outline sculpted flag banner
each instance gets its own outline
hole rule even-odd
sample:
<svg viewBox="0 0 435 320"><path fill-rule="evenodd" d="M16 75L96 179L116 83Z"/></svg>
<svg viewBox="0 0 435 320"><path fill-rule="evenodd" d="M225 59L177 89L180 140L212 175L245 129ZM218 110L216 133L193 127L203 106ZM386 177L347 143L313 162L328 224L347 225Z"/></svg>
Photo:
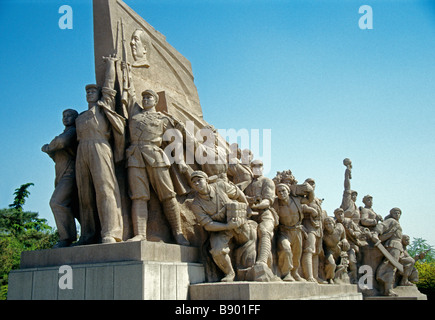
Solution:
<svg viewBox="0 0 435 320"><path fill-rule="evenodd" d="M93 0L94 20L94 37L96 80L98 85L102 85L104 80L105 66L100 57L116 52L121 59L130 65L130 75L138 98L144 90L151 89L158 93L160 97L157 111L166 112L182 122L189 120L194 122L196 128L201 128L207 124L204 120L197 90L190 62L168 43L164 35L157 31L121 0Z"/></svg>

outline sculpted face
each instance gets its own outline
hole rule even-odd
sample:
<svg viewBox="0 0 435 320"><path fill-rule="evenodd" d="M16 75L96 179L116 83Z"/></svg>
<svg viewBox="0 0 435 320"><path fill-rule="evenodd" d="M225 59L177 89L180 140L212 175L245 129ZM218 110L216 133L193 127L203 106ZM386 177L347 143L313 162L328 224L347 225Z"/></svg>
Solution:
<svg viewBox="0 0 435 320"><path fill-rule="evenodd" d="M373 204L373 198L369 197L367 198L365 198L363 202L364 202L364 203L367 207L371 208Z"/></svg>
<svg viewBox="0 0 435 320"><path fill-rule="evenodd" d="M289 196L289 192L288 191L285 187L281 186L277 187L277 195L280 200L287 200Z"/></svg>
<svg viewBox="0 0 435 320"><path fill-rule="evenodd" d="M140 60L144 58L145 58L147 51L145 44L142 42L141 37L142 33L144 33L144 31L139 29L133 33L130 44L132 50L132 54L135 60Z"/></svg>
<svg viewBox="0 0 435 320"><path fill-rule="evenodd" d="M63 116L62 120L65 127L74 125L77 114L72 111L71 111L68 110L63 112Z"/></svg>
<svg viewBox="0 0 435 320"><path fill-rule="evenodd" d="M357 193L356 192L352 192L351 196L351 200L354 202L356 202L357 198Z"/></svg>
<svg viewBox="0 0 435 320"><path fill-rule="evenodd" d="M144 94L143 97L142 104L144 109L149 109L155 106L156 105L156 101L155 97L151 94Z"/></svg>
<svg viewBox="0 0 435 320"><path fill-rule="evenodd" d="M202 177L194 177L192 180L192 185L195 191L196 191L201 194L208 194L208 184L206 179Z"/></svg>
<svg viewBox="0 0 435 320"><path fill-rule="evenodd" d="M93 88L88 88L86 91L86 98L88 103L94 103L98 101L99 97L99 92L97 88L91 87Z"/></svg>
<svg viewBox="0 0 435 320"><path fill-rule="evenodd" d="M325 230L329 233L332 233L334 230L334 221L333 223L332 219L326 219L324 222L324 226Z"/></svg>
<svg viewBox="0 0 435 320"><path fill-rule="evenodd" d="M344 211L342 210L336 210L334 213L335 216L338 222L340 222L344 221Z"/></svg>
<svg viewBox="0 0 435 320"><path fill-rule="evenodd" d="M397 220L399 220L401 216L401 211L398 209L392 209L390 213L392 217L393 218Z"/></svg>

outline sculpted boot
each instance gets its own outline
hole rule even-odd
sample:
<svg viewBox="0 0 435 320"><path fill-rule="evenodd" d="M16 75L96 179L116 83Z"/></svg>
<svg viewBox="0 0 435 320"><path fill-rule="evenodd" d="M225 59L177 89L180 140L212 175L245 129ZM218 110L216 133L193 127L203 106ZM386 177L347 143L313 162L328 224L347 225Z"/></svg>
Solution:
<svg viewBox="0 0 435 320"><path fill-rule="evenodd" d="M164 213L170 225L175 239L177 244L186 246L190 245L189 241L185 238L182 232L181 223L180 211L178 201L174 198L170 198L162 202L163 208Z"/></svg>
<svg viewBox="0 0 435 320"><path fill-rule="evenodd" d="M230 282L234 281L235 275L235 273L231 263L231 260L228 254L222 254L220 255L215 255L214 254L213 259L218 267L225 273L225 277L221 279L221 282Z"/></svg>
<svg viewBox="0 0 435 320"><path fill-rule="evenodd" d="M132 221L133 227L134 237L126 241L137 241L146 240L147 225L148 215L148 202L144 200L132 200Z"/></svg>

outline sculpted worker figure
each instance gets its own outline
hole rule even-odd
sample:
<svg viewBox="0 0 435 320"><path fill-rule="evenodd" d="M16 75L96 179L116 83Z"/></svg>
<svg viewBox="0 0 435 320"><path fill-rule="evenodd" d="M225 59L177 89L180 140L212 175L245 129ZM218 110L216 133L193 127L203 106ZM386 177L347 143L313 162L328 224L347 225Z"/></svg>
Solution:
<svg viewBox="0 0 435 320"><path fill-rule="evenodd" d="M256 253L256 222L247 220L247 201L242 191L234 185L221 180L211 184L208 183L208 177L203 171L194 171L191 175L192 186L197 193L192 204L192 209L199 223L206 230L210 232L210 244L211 248L210 252L216 265L224 272L225 276L221 281L226 282L230 282L234 280L235 274L230 255L230 240L235 244L237 267L243 268L247 268L251 266L255 263Z"/></svg>
<svg viewBox="0 0 435 320"><path fill-rule="evenodd" d="M101 237L103 243L108 243L122 241L122 231L121 201L118 183L115 174L114 161L122 160L124 145L115 145L114 154L109 143L112 137L118 142L123 141L124 119L115 112L115 97L116 93L114 89L116 56L103 57L107 64L105 83L101 90L95 85L86 85L86 97L88 104L88 110L80 114L76 120L77 137L79 142L76 164L76 173L80 207L81 236L78 245L88 244L97 242L99 237L98 230L101 226Z"/></svg>
<svg viewBox="0 0 435 320"><path fill-rule="evenodd" d="M258 236L259 240L258 249L257 263L261 263L268 267L268 261L271 261L271 248L274 229L278 224L278 218L275 213L271 211L275 196L275 186L273 181L262 174L263 168L263 162L260 160L252 160L251 165L253 176L253 180L246 188L244 192L251 208L254 213L252 219L258 223Z"/></svg>
<svg viewBox="0 0 435 320"><path fill-rule="evenodd" d="M77 139L75 123L78 113L76 110L68 109L63 111L63 122L65 129L61 134L53 139L49 144L45 144L41 150L49 155L55 163L55 189L50 200L50 206L54 216L59 236L59 242L54 246L57 248L70 246L73 241L76 241L77 237L75 218L79 219L78 211L73 208L73 203L77 195L77 190L75 172L75 164L77 149Z"/></svg>
<svg viewBox="0 0 435 320"><path fill-rule="evenodd" d="M164 213L170 225L175 240L178 244L186 246L190 244L184 237L181 224L180 208L178 203L169 171L171 163L164 150L164 136L168 129L174 129L176 125L174 119L162 113L156 111L156 106L159 100L158 96L153 90L145 90L142 94L142 105L136 102L134 88L131 88L128 109L130 137L131 143L126 152L128 172L129 194L132 201L132 219L134 235L131 241L146 240L148 213L148 202L150 198L150 184L153 188L162 204ZM178 154L179 158L173 159L181 172L186 172L188 168L183 159L182 154Z"/></svg>
<svg viewBox="0 0 435 320"><path fill-rule="evenodd" d="M304 213L312 211L303 201L307 200L303 197L290 194L290 188L287 184L281 183L276 186L277 199L276 197L273 207L278 214L279 218L278 235L277 247L278 255L278 265L284 281L306 281L297 273L302 255L302 250L303 238L307 236L302 223L304 217ZM313 191L309 184L304 184L306 194Z"/></svg>

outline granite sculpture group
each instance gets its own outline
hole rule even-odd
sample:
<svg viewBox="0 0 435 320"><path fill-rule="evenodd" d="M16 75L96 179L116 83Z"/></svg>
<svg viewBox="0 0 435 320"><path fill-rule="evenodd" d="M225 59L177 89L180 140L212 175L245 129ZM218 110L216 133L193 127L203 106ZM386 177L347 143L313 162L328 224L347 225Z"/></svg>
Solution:
<svg viewBox="0 0 435 320"><path fill-rule="evenodd" d="M403 235L399 220L402 213L399 208L392 208L387 216L383 218L373 210L373 197L367 194L363 199L364 207L356 204L357 192L350 189L352 162L346 158L343 162L346 168L342 203L330 217L322 207L322 200L315 196L315 179L308 178L300 185L290 170L280 172L272 179L263 176L263 162L255 159L250 149L240 150L237 145L229 146L222 142L213 126L195 124L197 133L187 129L186 120L180 120L166 110L158 111L158 101L166 96L154 88L140 89L140 101L137 96L138 71L159 68L149 57L150 51L156 48L147 32L139 27L132 32L129 55L124 40L124 21L117 24L117 37L121 26L123 42L123 57L111 53L101 59L105 64L104 85L88 85L85 89L88 109L80 113L70 108L62 112L65 130L41 149L54 159L56 171L55 189L50 202L60 239L56 247L78 246L99 243L112 243L124 241L161 241L200 247L209 282L256 281L289 281L327 283L358 283L360 266L370 266L374 276L374 287L366 283L365 294L395 296L394 286L409 286L419 278L414 264L417 257L410 257L406 250L409 240L409 236ZM76 219L80 225L80 237L77 242ZM127 57L133 58L130 64Z"/></svg>

